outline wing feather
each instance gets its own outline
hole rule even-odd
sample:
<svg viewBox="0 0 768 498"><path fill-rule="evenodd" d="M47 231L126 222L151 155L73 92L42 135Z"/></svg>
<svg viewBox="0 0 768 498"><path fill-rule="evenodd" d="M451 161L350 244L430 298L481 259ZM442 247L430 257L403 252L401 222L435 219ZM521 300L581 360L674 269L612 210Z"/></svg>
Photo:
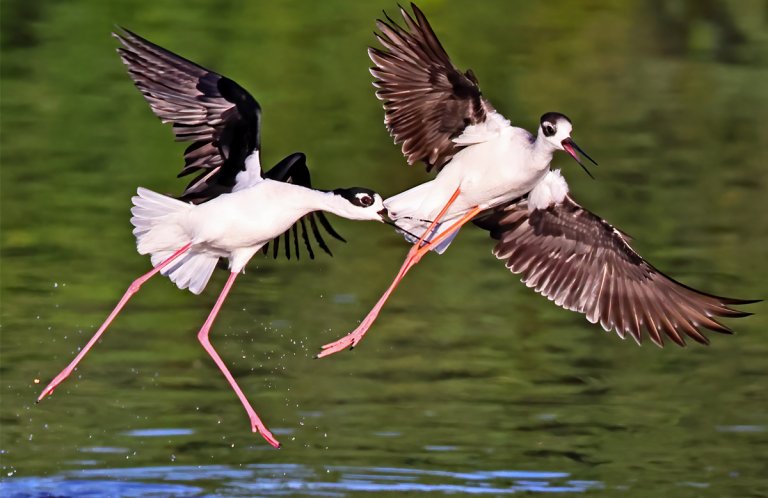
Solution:
<svg viewBox="0 0 768 498"><path fill-rule="evenodd" d="M623 233L576 203L569 195L562 202L543 209L529 210L527 198L518 199L492 209L474 223L488 231L497 242L493 252L513 273L520 274L525 284L564 308L585 314L590 323L599 323L606 331L615 330L622 338L630 334L640 345L644 334L659 346L663 346L664 336L683 347L685 335L705 345L709 341L702 333L702 329L731 334L730 329L717 321L718 317L741 317L750 315L729 306L755 302L710 295L681 284L653 267L632 249Z"/></svg>
<svg viewBox="0 0 768 498"><path fill-rule="evenodd" d="M260 107L254 98L235 82L148 41L125 28L119 33L112 34L122 45L117 50L136 86L143 95L154 113L165 123L172 123L176 141L193 142L185 151L185 165L178 176L201 172L187 187L180 199L196 203L200 203L232 190L237 180L237 174L246 169L246 158L254 153L258 154L260 146Z"/></svg>
<svg viewBox="0 0 768 498"><path fill-rule="evenodd" d="M298 261L300 254L300 246L298 236L298 229L301 228L301 236L310 259L314 259L315 254L311 244L310 232L305 224L308 222L314 240L323 251L332 256L331 251L322 236L317 224L317 220L328 234L337 239L346 242L343 238L335 231L322 212L318 211L309 213L299 219L285 232L271 241L262 248L262 252L267 255L269 244L273 244L273 258L278 258L278 246L280 237L284 237L285 255L290 260L291 248L291 235L293 239L293 253ZM306 161L306 156L302 153L293 153L285 158L264 174L265 178L272 180L300 185L312 189L310 174Z"/></svg>
<svg viewBox="0 0 768 498"><path fill-rule="evenodd" d="M401 26L385 14L385 20L378 20L376 37L383 49L370 47L368 51L370 58L375 65L370 71L375 78L376 96L384 102L385 123L396 144L400 144L409 164L421 161L425 162L428 171L435 167L438 171L463 147L453 141L467 126L484 122L488 113L493 111L492 106L482 97L474 75L469 71L462 73L452 63L423 13L412 3L413 16L404 9L400 9L405 27Z"/></svg>

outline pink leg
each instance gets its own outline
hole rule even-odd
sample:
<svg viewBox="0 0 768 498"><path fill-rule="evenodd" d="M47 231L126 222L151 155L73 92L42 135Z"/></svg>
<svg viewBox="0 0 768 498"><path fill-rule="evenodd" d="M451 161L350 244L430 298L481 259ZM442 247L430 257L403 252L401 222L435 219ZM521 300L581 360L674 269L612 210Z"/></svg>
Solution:
<svg viewBox="0 0 768 498"><path fill-rule="evenodd" d="M324 345L320 353L315 357L322 358L346 349L355 347L362 339L374 322L385 303L402 279L413 266L419 262L423 255L451 235L480 212L480 208L475 208L468 213L431 241L421 246L426 235L430 233L435 225L458 195L458 189L432 224L417 243L411 248L404 262L392 283L369 313L355 330L335 342Z"/></svg>
<svg viewBox="0 0 768 498"><path fill-rule="evenodd" d="M191 244L187 244L173 254L159 265L132 282L119 302L105 321L71 363L54 378L46 387L38 397L37 402L41 401L45 397L53 393L54 389L69 376L110 325L133 295L140 289L141 285L163 269L167 265L187 251L191 246Z"/></svg>
<svg viewBox="0 0 768 498"><path fill-rule="evenodd" d="M210 342L209 337L209 332L214 321L238 274L237 272L232 272L229 277L213 308L198 334L198 339L204 348L213 359L216 364L225 377L245 408L251 422L251 428L253 432L259 432L274 448L279 448L280 444L272 434L262 422L224 363Z"/></svg>
<svg viewBox="0 0 768 498"><path fill-rule="evenodd" d="M415 265L421 257L415 258L416 252L416 246L413 246L406 257L406 258L395 278L389 287L355 330L335 342L324 345L321 352L316 355L316 358L322 358L338 352L348 347L353 348L358 344L377 318L379 313L391 294L395 289L411 267Z"/></svg>

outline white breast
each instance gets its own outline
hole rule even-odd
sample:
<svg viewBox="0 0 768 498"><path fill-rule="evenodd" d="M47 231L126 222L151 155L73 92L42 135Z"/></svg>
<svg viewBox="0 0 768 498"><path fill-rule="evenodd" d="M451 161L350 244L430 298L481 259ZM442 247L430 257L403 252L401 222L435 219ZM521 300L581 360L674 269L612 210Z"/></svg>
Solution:
<svg viewBox="0 0 768 498"><path fill-rule="evenodd" d="M440 174L437 180L442 181L443 176L449 181L461 187L462 197L456 209L464 210L479 206L486 208L494 206L525 194L539 182L547 170L546 165L535 164L532 158L532 145L530 133L519 128L507 127L503 132L490 140L470 146L460 151Z"/></svg>
<svg viewBox="0 0 768 498"><path fill-rule="evenodd" d="M435 233L441 233L451 222L477 206L486 209L527 194L547 175L551 154L535 154L535 140L527 130L511 126L502 116L494 113L493 119L483 124L469 127L454 141L464 146L440 172L434 180L424 183L386 200L385 205L401 227L417 236L422 234L443 208L456 189L460 187L460 194L441 220L442 224ZM446 244L441 247L441 251L445 249Z"/></svg>
<svg viewBox="0 0 768 498"><path fill-rule="evenodd" d="M530 192L528 205L530 211L537 209L545 209L551 205L562 203L569 191L567 183L561 174L559 170L549 171L534 188Z"/></svg>

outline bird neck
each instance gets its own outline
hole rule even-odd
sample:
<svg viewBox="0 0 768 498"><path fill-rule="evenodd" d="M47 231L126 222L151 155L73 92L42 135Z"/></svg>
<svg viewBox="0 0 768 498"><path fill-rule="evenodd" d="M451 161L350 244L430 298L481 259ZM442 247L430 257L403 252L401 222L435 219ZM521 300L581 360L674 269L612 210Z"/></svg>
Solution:
<svg viewBox="0 0 768 498"><path fill-rule="evenodd" d="M541 136L539 136L533 143L531 151L531 156L532 160L531 163L536 170L543 170L549 167L554 153L556 149L552 144Z"/></svg>
<svg viewBox="0 0 768 498"><path fill-rule="evenodd" d="M351 204L345 198L330 192L301 187L304 189L300 197L300 204L302 207L302 215L316 211L326 211L342 217L349 218Z"/></svg>

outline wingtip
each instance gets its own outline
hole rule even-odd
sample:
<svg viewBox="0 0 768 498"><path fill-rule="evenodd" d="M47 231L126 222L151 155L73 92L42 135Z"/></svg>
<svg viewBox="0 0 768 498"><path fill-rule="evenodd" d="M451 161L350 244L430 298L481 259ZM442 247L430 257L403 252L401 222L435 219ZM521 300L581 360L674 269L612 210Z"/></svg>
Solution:
<svg viewBox="0 0 768 498"><path fill-rule="evenodd" d="M710 324L705 325L706 328L715 332L728 335L732 335L734 334L733 330L714 319L710 318L714 325ZM705 337L702 333L702 337Z"/></svg>
<svg viewBox="0 0 768 498"><path fill-rule="evenodd" d="M385 10L382 11L385 20L381 19L376 19L376 25L379 30L384 31L383 25L386 28L393 29L393 30L400 26L396 23Z"/></svg>
<svg viewBox="0 0 768 498"><path fill-rule="evenodd" d="M136 39L138 36L127 28L118 24L114 24L114 29L111 33L113 37L125 44L130 39Z"/></svg>
<svg viewBox="0 0 768 498"><path fill-rule="evenodd" d="M729 318L742 318L754 315L754 313L741 311L739 310L731 310L731 312L726 315L723 315Z"/></svg>
<svg viewBox="0 0 768 498"><path fill-rule="evenodd" d="M663 337L659 332L660 331L653 331L656 333L652 333L651 334L649 330L648 336L653 344L662 349L664 348L664 344Z"/></svg>
<svg viewBox="0 0 768 498"><path fill-rule="evenodd" d="M688 347L685 340L684 334L679 333L675 328L666 331L667 337L678 346L682 348Z"/></svg>
<svg viewBox="0 0 768 498"><path fill-rule="evenodd" d="M763 299L752 299L744 300L746 299L726 298L722 298L725 304L738 305L745 305L754 304L758 303L763 302Z"/></svg>

